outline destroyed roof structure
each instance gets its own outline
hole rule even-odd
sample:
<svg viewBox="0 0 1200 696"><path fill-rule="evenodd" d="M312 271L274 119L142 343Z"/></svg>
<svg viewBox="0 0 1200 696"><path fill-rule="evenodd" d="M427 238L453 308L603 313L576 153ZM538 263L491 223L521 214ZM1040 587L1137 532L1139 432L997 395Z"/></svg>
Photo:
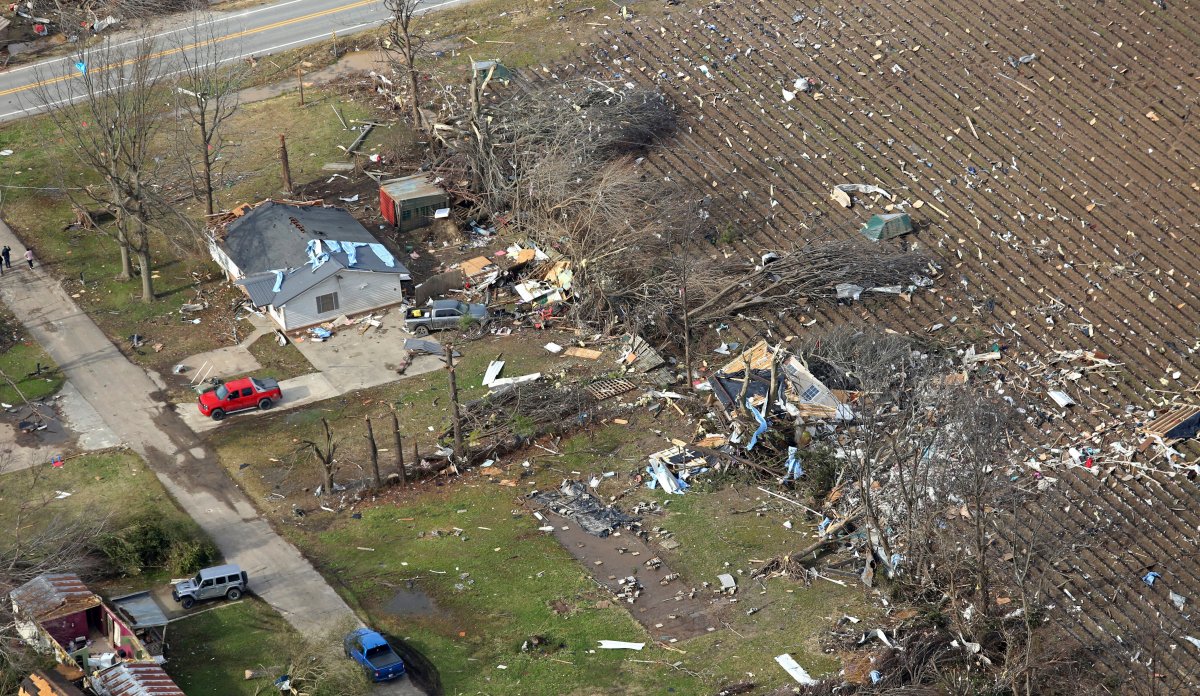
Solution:
<svg viewBox="0 0 1200 696"><path fill-rule="evenodd" d="M159 665L151 663L120 663L96 674L91 680L92 688L100 696L186 696Z"/></svg>
<svg viewBox="0 0 1200 696"><path fill-rule="evenodd" d="M739 410L746 404L739 404L739 399L745 399L754 408L761 410L773 386L779 399L767 408L770 414L812 419L853 419L853 413L824 383L810 372L800 359L777 346L773 347L763 340L741 352L730 362L712 373L707 380L707 386L722 405L726 414Z"/></svg>
<svg viewBox="0 0 1200 696"><path fill-rule="evenodd" d="M161 640L148 647L139 636L144 630L136 631L126 624L124 619L111 609L73 573L40 575L10 593L17 635L27 644L39 652L53 655L64 675L71 680L85 679L95 669L105 667L118 657L134 661L152 661L162 653L164 647Z"/></svg>
<svg viewBox="0 0 1200 696"><path fill-rule="evenodd" d="M31 673L22 681L18 691L18 696L83 696L83 692L75 686L68 680L56 671L43 671L39 670Z"/></svg>
<svg viewBox="0 0 1200 696"><path fill-rule="evenodd" d="M41 575L10 592L10 597L15 613L22 617L35 622L49 622L100 605L101 599L88 588L77 575L69 573Z"/></svg>
<svg viewBox="0 0 1200 696"><path fill-rule="evenodd" d="M341 208L265 201L252 209L240 208L209 241L210 254L232 282L241 287L255 307L263 308L283 330L301 329L345 315L362 313L404 302L404 286L412 280L410 272L385 246L348 212Z"/></svg>

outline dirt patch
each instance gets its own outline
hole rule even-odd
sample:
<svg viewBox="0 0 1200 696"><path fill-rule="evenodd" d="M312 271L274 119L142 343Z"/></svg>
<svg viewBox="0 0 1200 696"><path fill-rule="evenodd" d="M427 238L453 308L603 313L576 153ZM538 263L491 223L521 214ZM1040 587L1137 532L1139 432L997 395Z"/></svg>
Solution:
<svg viewBox="0 0 1200 696"><path fill-rule="evenodd" d="M633 603L621 602L655 639L664 641L683 640L709 632L717 627L716 606L709 598L709 589L688 587L665 563L648 568L646 562L660 557L658 551L626 529L604 538L593 536L584 531L572 520L547 511L546 516L555 523L555 537L592 575L596 581L617 596L626 590L620 581L631 576L635 577L641 586L640 594ZM674 577L663 585L664 578Z"/></svg>

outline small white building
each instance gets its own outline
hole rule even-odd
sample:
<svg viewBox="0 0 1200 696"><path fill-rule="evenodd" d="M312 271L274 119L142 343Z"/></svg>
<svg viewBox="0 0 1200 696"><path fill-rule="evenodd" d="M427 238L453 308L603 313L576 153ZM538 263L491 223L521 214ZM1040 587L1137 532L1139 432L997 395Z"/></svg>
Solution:
<svg viewBox="0 0 1200 696"><path fill-rule="evenodd" d="M409 271L369 231L344 209L314 205L295 205L265 201L226 225L223 231L209 238L209 253L231 281L242 288L255 306L266 311L283 330L289 331L323 323L344 315L355 315L404 302L404 285L412 280Z"/></svg>

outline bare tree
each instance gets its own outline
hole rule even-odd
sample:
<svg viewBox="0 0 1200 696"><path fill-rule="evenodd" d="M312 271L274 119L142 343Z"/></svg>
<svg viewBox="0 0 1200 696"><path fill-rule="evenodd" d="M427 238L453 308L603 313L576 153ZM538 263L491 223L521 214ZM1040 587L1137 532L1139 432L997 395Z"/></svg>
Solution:
<svg viewBox="0 0 1200 696"><path fill-rule="evenodd" d="M385 0L384 5L390 16L385 37L380 42L381 47L395 71L404 75L407 80L409 89L409 112L415 129L420 130L424 126L420 110L420 74L416 64L423 43L422 39L413 33L412 22L416 14L421 0Z"/></svg>
<svg viewBox="0 0 1200 696"><path fill-rule="evenodd" d="M380 474L378 453L378 449L374 434L371 420L369 416L365 416L366 434L365 436L368 442L373 487L376 489L380 488L382 484Z"/></svg>
<svg viewBox="0 0 1200 696"><path fill-rule="evenodd" d="M255 688L254 694L279 694L282 690L273 682L286 674L293 694L308 694L312 696L365 696L371 692L371 684L366 674L355 662L345 659L335 646L339 645L343 636L357 627L354 620L346 620L324 635L313 635L289 642L289 649L282 657L285 664L263 665L254 673L272 677L268 680L262 680Z"/></svg>
<svg viewBox="0 0 1200 696"><path fill-rule="evenodd" d="M176 111L185 145L183 158L189 163L199 164L198 187L205 202L206 214L210 216L215 212L213 166L222 156L221 130L225 122L234 115L239 106L239 96L249 65L242 61L228 61L216 34L212 14L192 14L188 31L181 34L185 39L178 52L179 68L175 86L180 108Z"/></svg>
<svg viewBox="0 0 1200 696"><path fill-rule="evenodd" d="M394 440L394 445L396 453L396 462L402 486L407 484L407 474L404 459L402 435L400 430L396 408L393 405L390 409L391 424Z"/></svg>
<svg viewBox="0 0 1200 696"><path fill-rule="evenodd" d="M98 563L93 544L109 527L109 516L93 509L79 516L68 514L55 505L56 499L46 478L51 469L41 466L14 472L8 471L8 460L0 461L0 474L4 474L4 498L12 524L0 546L0 596L6 599L0 603L0 693L14 693L21 676L40 664L40 659L21 645L16 632L16 620L7 597L11 591L42 574L67 572L86 574L96 569Z"/></svg>
<svg viewBox="0 0 1200 696"><path fill-rule="evenodd" d="M150 145L162 124L159 95L162 78L161 61L151 37L144 36L129 42L116 43L107 38L93 47L83 47L74 57L73 75L46 77L33 92L79 160L104 183L81 188L85 195L114 215L113 232L121 251L121 279L132 277L131 258L138 260L143 302L153 301L151 235L157 219L172 212L159 195Z"/></svg>
<svg viewBox="0 0 1200 696"><path fill-rule="evenodd" d="M301 448L309 450L320 467L323 479L323 487L326 494L332 493L334 484L333 477L337 467L336 453L339 443L335 441L327 419L321 418L323 429L323 438L321 443L311 440L304 440Z"/></svg>

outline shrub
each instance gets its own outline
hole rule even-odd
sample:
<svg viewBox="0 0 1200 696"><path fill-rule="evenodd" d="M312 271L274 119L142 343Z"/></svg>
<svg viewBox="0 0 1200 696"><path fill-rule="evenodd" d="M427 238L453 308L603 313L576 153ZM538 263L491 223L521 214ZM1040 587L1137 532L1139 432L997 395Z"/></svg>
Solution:
<svg viewBox="0 0 1200 696"><path fill-rule="evenodd" d="M159 510L143 510L120 528L101 536L98 549L105 555L112 573L123 575L139 575L147 569L164 570L173 575L186 575L216 560L218 556L215 546L186 518L163 516Z"/></svg>
<svg viewBox="0 0 1200 696"><path fill-rule="evenodd" d="M804 486L815 501L819 502L826 498L836 485L844 464L839 460L826 448L804 450L801 455L802 465L805 472Z"/></svg>

